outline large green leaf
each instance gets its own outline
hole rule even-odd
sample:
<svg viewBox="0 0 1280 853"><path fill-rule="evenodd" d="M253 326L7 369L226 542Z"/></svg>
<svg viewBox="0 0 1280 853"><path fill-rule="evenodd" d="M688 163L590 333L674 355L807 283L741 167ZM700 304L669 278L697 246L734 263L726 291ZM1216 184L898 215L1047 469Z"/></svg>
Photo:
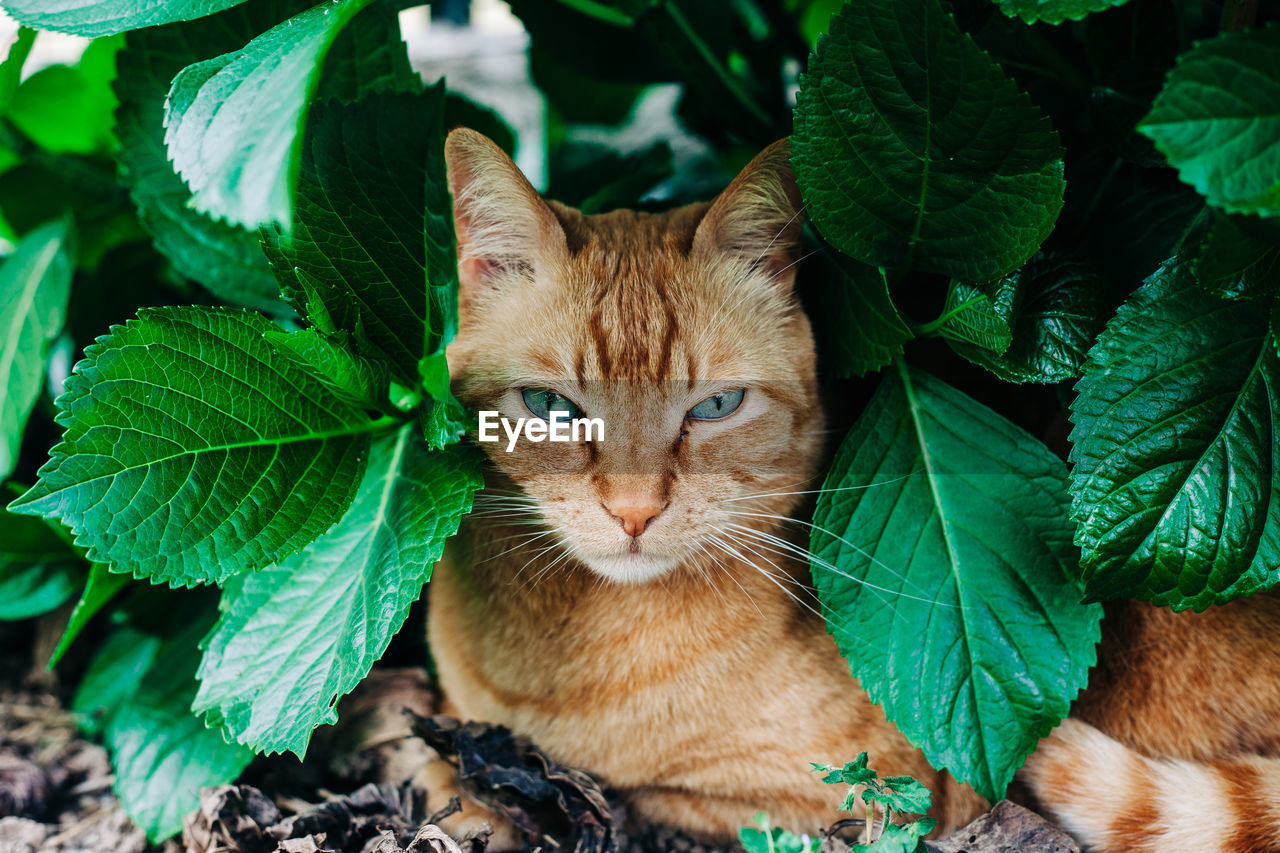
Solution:
<svg viewBox="0 0 1280 853"><path fill-rule="evenodd" d="M861 0L846 5L812 55L798 95L792 144L795 170L809 213L825 238L842 251L872 266L906 266L975 281L991 280L1017 267L1035 252L1052 228L1064 200L1063 164L1056 136L1048 122L997 65L960 30L938 0Z"/></svg>
<svg viewBox="0 0 1280 853"><path fill-rule="evenodd" d="M196 687L194 675L198 656L197 643L212 623L213 609L200 607L204 600L179 602L174 608L161 631L143 629L127 623L117 628L94 659L76 697L75 706L81 714L93 714L93 726L103 728L115 775L114 790L126 814L145 831L152 843L159 843L181 831L183 817L198 807L200 788L233 782L254 756L251 750L227 741L219 730L208 728L190 710Z"/></svg>
<svg viewBox="0 0 1280 853"><path fill-rule="evenodd" d="M1280 228L1273 219L1263 220L1252 216L1228 215L1218 211L1206 238L1194 260L1194 270L1197 281L1206 290L1228 298L1253 298L1280 288Z"/></svg>
<svg viewBox="0 0 1280 853"><path fill-rule="evenodd" d="M445 539L455 532L481 482L476 459L468 449L428 450L410 425L375 443L366 475L351 510L333 530L284 563L240 579L224 591L221 620L206 641L194 709L256 750L270 752L289 750L303 757L315 726L336 722L335 701L355 687L385 650L442 553Z"/></svg>
<svg viewBox="0 0 1280 853"><path fill-rule="evenodd" d="M44 67L20 84L5 115L23 134L49 152L87 154L108 153L115 144L112 113L117 103L111 89L115 73L115 57L123 42L117 38L96 40L88 46L75 67L57 64Z"/></svg>
<svg viewBox="0 0 1280 853"><path fill-rule="evenodd" d="M1077 553L1071 542L1065 465L1035 438L941 381L898 364L844 441L829 472L815 514L811 548L814 578L830 630L862 686L935 767L947 769L994 802L1031 749L1066 713L1094 661L1102 608L1079 603L1079 588L1072 579Z"/></svg>
<svg viewBox="0 0 1280 853"><path fill-rule="evenodd" d="M452 212L443 159L443 85L420 93L377 93L352 104L331 102L313 107L298 180L295 223L291 232L269 231L265 243L286 295L322 332L348 332L364 356L386 360L399 382L416 388L421 382L438 403L427 402L436 419L432 445L454 441L462 431L458 407L449 392L443 348L456 332L457 281Z"/></svg>
<svg viewBox="0 0 1280 853"><path fill-rule="evenodd" d="M1139 130L1151 138L1185 182L1195 187L1210 203L1231 212L1280 215L1280 23L1272 23L1261 29L1223 33L1181 55L1147 117L1139 124Z"/></svg>
<svg viewBox="0 0 1280 853"><path fill-rule="evenodd" d="M817 308L809 312L818 331L818 338L822 342L825 368L840 376L861 375L881 369L902 352L904 344L912 338L912 332L890 298L883 271L848 258L824 247L807 264L806 272L817 270L818 278L813 297Z"/></svg>
<svg viewBox="0 0 1280 853"><path fill-rule="evenodd" d="M111 563L114 569L178 586L205 583L274 563L301 549L339 520L355 495L370 441L368 432L381 427L358 408L340 400L290 358L276 351L265 336L276 328L256 313L227 309L176 307L145 310L89 347L58 401L58 421L66 430L34 488L11 506L17 511L62 519L94 561Z"/></svg>
<svg viewBox="0 0 1280 853"><path fill-rule="evenodd" d="M995 0L1000 10L1011 17L1016 17L1029 24L1039 22L1059 24L1067 20L1079 20L1091 13L1122 5L1129 0Z"/></svg>
<svg viewBox="0 0 1280 853"><path fill-rule="evenodd" d="M27 419L39 394L45 370L48 347L63 327L74 265L71 220L66 218L36 227L20 240L14 252L0 264L0 480L7 478L15 468Z"/></svg>
<svg viewBox="0 0 1280 853"><path fill-rule="evenodd" d="M55 609L71 597L83 580L85 565L83 560L67 542L43 520L24 517L0 509L0 621L31 618Z"/></svg>
<svg viewBox="0 0 1280 853"><path fill-rule="evenodd" d="M276 223L287 228L292 220L291 200L308 108L321 86L328 55L346 26L373 0L342 0L317 5L269 29L240 50L188 66L174 79L165 108L166 144L172 163L193 191L192 204L198 209L247 228ZM336 51L340 66L323 91L349 99L360 92L402 82L405 63L400 58L385 75L379 59L387 60L391 51L370 54L368 41L363 38ZM347 60L363 49L368 55L369 63L353 70ZM369 11L378 22L385 20L387 9L379 7Z"/></svg>
<svg viewBox="0 0 1280 853"><path fill-rule="evenodd" d="M1280 448L1273 429L1280 406L1280 371L1268 331L1268 304L1244 301L1226 301L1198 287L1187 263L1176 261L1166 264L1130 297L1100 336L1088 359L1072 410L1073 510L1087 591L1093 598L1137 597L1178 609L1201 609L1270 587L1280 576Z"/></svg>
<svg viewBox="0 0 1280 853"><path fill-rule="evenodd" d="M63 634L48 663L50 669L56 665L76 638L93 617L118 593L130 583L128 576L111 572L104 564L97 563L92 565L80 597L72 612Z"/></svg>
<svg viewBox="0 0 1280 853"><path fill-rule="evenodd" d="M30 27L92 37L117 33L137 28L197 18L243 3L245 0L167 0L163 2L143 2L139 0L5 0L4 10L9 16Z"/></svg>
<svg viewBox="0 0 1280 853"><path fill-rule="evenodd" d="M257 33L287 17L287 10L300 3L250 3L208 18L129 33L119 60L115 89L120 105L116 115L121 175L156 246L170 260L179 273L197 281L225 301L275 313L283 309L275 279L260 248L258 233L213 219L189 206L191 192L174 171L164 144L164 108L171 81L186 66L238 49Z"/></svg>
<svg viewBox="0 0 1280 853"><path fill-rule="evenodd" d="M1038 258L988 289L992 291L983 303L965 312L965 316L980 316L1002 322L999 348L953 338L951 344L957 352L1009 382L1055 383L1077 376L1110 308L1100 276L1088 265L1071 257L1051 255ZM952 286L952 294L973 294L975 286L956 282Z"/></svg>
<svg viewBox="0 0 1280 853"><path fill-rule="evenodd" d="M1003 353L1013 342L1013 333L1010 321L1016 291L1011 287L997 287L990 295L980 286L967 282L953 281L948 291L942 314L934 323L939 335L954 343L959 343L970 349L982 349L997 354Z"/></svg>

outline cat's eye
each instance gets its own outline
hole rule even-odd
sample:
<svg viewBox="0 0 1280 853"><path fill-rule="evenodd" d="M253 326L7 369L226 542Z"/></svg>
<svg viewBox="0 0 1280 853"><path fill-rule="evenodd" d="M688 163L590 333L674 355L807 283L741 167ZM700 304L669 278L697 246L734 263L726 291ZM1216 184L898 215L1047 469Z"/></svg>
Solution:
<svg viewBox="0 0 1280 853"><path fill-rule="evenodd" d="M718 393L700 402L687 412L687 418L695 420L712 420L724 418L738 409L745 395L745 389L736 389Z"/></svg>
<svg viewBox="0 0 1280 853"><path fill-rule="evenodd" d="M568 412L567 419L571 420L582 417L583 413L581 408L562 394L543 388L524 388L522 392L523 401L529 410L535 417L549 421L551 412Z"/></svg>

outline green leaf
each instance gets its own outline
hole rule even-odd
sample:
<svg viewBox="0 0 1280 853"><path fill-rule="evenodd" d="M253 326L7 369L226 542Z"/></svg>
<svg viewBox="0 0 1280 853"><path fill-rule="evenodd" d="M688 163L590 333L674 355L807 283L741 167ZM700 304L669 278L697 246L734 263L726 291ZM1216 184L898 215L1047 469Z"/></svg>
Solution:
<svg viewBox="0 0 1280 853"><path fill-rule="evenodd" d="M1046 22L1052 24L1059 24L1067 20L1080 20L1090 13L1101 11L1125 4L1129 0L996 0L998 6L1007 16L1019 18L1025 23Z"/></svg>
<svg viewBox="0 0 1280 853"><path fill-rule="evenodd" d="M45 371L48 348L63 327L74 265L73 233L70 218L65 218L36 227L19 241L15 250L0 266L0 434L0 481L6 478L14 471L28 416L39 395Z"/></svg>
<svg viewBox="0 0 1280 853"><path fill-rule="evenodd" d="M264 241L286 295L322 331L348 331L362 356L387 362L398 382L411 387L423 386L441 406L428 407L434 419L428 435L434 447L456 440L462 434L461 411L449 392L444 347L456 332L457 278L452 213L443 160L443 85L418 93L375 93L354 104L326 103L313 107L298 183L296 219L292 232L267 231Z"/></svg>
<svg viewBox="0 0 1280 853"><path fill-rule="evenodd" d="M257 569L295 553L336 523L353 500L369 445L369 433L384 426L337 398L293 360L277 352L265 336L276 328L258 314L230 309L173 307L146 310L88 347L58 402L58 421L66 430L34 488L11 506L18 512L59 518L70 527L92 561L112 563L113 570L182 586L221 581L241 571Z"/></svg>
<svg viewBox="0 0 1280 853"><path fill-rule="evenodd" d="M862 795L864 802L876 802L888 809L901 813L922 814L928 811L931 805L932 793L920 782L909 776L885 777L882 781L883 787L879 790L865 790Z"/></svg>
<svg viewBox="0 0 1280 853"><path fill-rule="evenodd" d="M999 277L1026 261L1049 234L1063 203L1064 184L1061 152L1050 124L996 64L963 33L937 0L865 0L846 4L812 54L798 94L793 137L793 165L811 218L831 245L872 266L909 267L978 282Z"/></svg>
<svg viewBox="0 0 1280 853"><path fill-rule="evenodd" d="M36 31L26 27L20 27L4 61L0 65L0 114L6 111L20 83L22 70L35 39Z"/></svg>
<svg viewBox="0 0 1280 853"><path fill-rule="evenodd" d="M894 305L889 293L883 269L869 266L824 248L806 263L819 279L813 296L818 308L808 312L818 331L818 338L823 345L824 369L838 376L862 375L879 370L902 353L904 344L913 337L912 331Z"/></svg>
<svg viewBox="0 0 1280 853"><path fill-rule="evenodd" d="M464 447L429 452L410 425L374 444L368 468L352 508L336 527L301 553L280 564L245 577L224 591L221 620L207 640L199 672L201 686L193 708L257 751L305 753L314 727L336 721L335 702L359 683L399 629L442 553L445 539L454 533L482 482L474 455Z"/></svg>
<svg viewBox="0 0 1280 853"><path fill-rule="evenodd" d="M791 832L780 827L772 827L765 812L758 812L755 816L756 827L742 827L739 831L739 840L746 853L819 853L821 839L807 836L798 836Z"/></svg>
<svg viewBox="0 0 1280 853"><path fill-rule="evenodd" d="M947 769L992 801L998 799L1027 754L1065 715L1095 658L1102 608L1079 604L1079 589L1071 578L1078 555L1071 543L1065 465L1032 436L939 380L898 364L843 442L828 475L815 512L811 549L815 585L831 632L854 673L871 698L938 769Z"/></svg>
<svg viewBox="0 0 1280 853"><path fill-rule="evenodd" d="M91 567L87 581L60 640L48 664L51 669L56 666L76 638L97 612L130 582L127 575L111 573L105 564L95 563Z"/></svg>
<svg viewBox="0 0 1280 853"><path fill-rule="evenodd" d="M21 23L31 27L92 37L122 32L133 29L201 17L243 3L245 0L167 0L161 3L132 0L6 0L4 7L6 13Z"/></svg>
<svg viewBox="0 0 1280 853"><path fill-rule="evenodd" d="M373 63L387 54L370 54L370 62L353 71L348 61L357 50L369 48L364 39L336 49L332 82L321 88L327 56L342 32L372 0L343 0L320 4L273 27L237 51L186 67L173 81L165 108L166 144L172 162L192 190L192 204L201 211L249 228L275 223L287 229L292 221L292 198L308 108L318 91L346 98L402 80L403 62L383 70ZM386 9L368 10L378 23L384 20Z"/></svg>
<svg viewBox="0 0 1280 853"><path fill-rule="evenodd" d="M116 100L111 86L115 73L115 57L122 44L121 38L96 40L87 47L77 66L51 65L35 73L18 87L5 115L26 136L45 150L57 154L68 153L89 154L109 152L116 142L112 129Z"/></svg>
<svg viewBox="0 0 1280 853"><path fill-rule="evenodd" d="M1103 282L1093 269L1081 261L1064 256L1039 257L995 285L994 294L986 304L1003 323L1001 341L1006 333L1010 336L1002 351L954 340L951 347L966 358L1010 382L1056 383L1079 375L1093 341L1110 309ZM973 286L953 283L953 292Z"/></svg>
<svg viewBox="0 0 1280 853"><path fill-rule="evenodd" d="M1280 449L1274 433L1275 412L1280 411L1280 373L1269 333L1267 303L1226 301L1199 288L1185 261L1170 261L1134 293L1103 331L1090 354L1072 409L1072 514L1076 522L1086 589L1091 598L1135 597L1175 608L1199 610L1265 589L1280 580Z"/></svg>
<svg viewBox="0 0 1280 853"><path fill-rule="evenodd" d="M306 329L295 332L273 331L267 333L267 339L279 351L289 357L327 387L335 396L350 404L370 409L386 409L390 382L389 372L385 363L370 361L355 354L347 333L340 331L329 337L315 329Z"/></svg>
<svg viewBox="0 0 1280 853"><path fill-rule="evenodd" d="M922 839L937 826L937 821L932 818L923 818L907 824L892 824L885 826L881 835L870 845L852 844L851 853L904 853L915 853L927 851Z"/></svg>
<svg viewBox="0 0 1280 853"><path fill-rule="evenodd" d="M1229 212L1280 215L1280 24L1274 22L1263 28L1223 33L1180 55L1151 111L1138 127L1178 171L1182 180L1196 188L1212 204Z"/></svg>
<svg viewBox="0 0 1280 853"><path fill-rule="evenodd" d="M119 56L115 92L121 104L115 115L120 146L117 154L122 178L157 249L171 260L177 272L198 282L224 301L277 314L287 310L280 299L279 288L260 247L258 233L211 218L189 206L192 194L170 164L164 141L164 111L171 81L184 67L242 47L255 34L283 20L297 3L254 3L196 21L132 32L126 37L126 48Z"/></svg>
<svg viewBox="0 0 1280 853"><path fill-rule="evenodd" d="M38 616L55 609L73 596L84 576L84 561L63 538L44 521L21 516L0 510L0 620L19 620Z"/></svg>
<svg viewBox="0 0 1280 853"><path fill-rule="evenodd" d="M1280 283L1280 230L1264 228L1262 223L1273 223L1275 220L1260 220L1256 218L1224 214L1219 211L1215 215L1210 231L1194 261L1194 272L1200 287L1225 298L1252 298L1274 291Z"/></svg>
<svg viewBox="0 0 1280 853"><path fill-rule="evenodd" d="M982 287L968 282L954 281L950 285L942 315L936 322L939 336L972 348L985 350L1001 355L1013 342L1013 332L1009 322L1016 290L1008 286L996 288L990 297Z"/></svg>
<svg viewBox="0 0 1280 853"><path fill-rule="evenodd" d="M104 715L105 742L111 754L115 780L113 788L126 814L157 844L181 831L183 817L198 807L200 788L233 782L252 759L253 752L240 745L227 742L220 731L208 728L189 711L196 686L194 675L198 652L197 643L210 626L213 614L192 605L204 603L203 596L195 602L183 601L160 634L125 625L116 630L93 661L74 703L81 713L92 710Z"/></svg>

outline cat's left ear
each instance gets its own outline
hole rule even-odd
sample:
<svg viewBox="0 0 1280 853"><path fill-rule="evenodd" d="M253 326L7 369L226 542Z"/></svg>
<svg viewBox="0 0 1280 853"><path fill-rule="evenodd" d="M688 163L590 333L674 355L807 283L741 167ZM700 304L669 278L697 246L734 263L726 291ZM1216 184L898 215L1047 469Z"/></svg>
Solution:
<svg viewBox="0 0 1280 853"><path fill-rule="evenodd" d="M711 205L695 232L691 254L707 256L729 254L743 259L759 268L769 278L789 290L794 282L803 217L803 205L790 163L790 141L784 138L772 144L753 159Z"/></svg>

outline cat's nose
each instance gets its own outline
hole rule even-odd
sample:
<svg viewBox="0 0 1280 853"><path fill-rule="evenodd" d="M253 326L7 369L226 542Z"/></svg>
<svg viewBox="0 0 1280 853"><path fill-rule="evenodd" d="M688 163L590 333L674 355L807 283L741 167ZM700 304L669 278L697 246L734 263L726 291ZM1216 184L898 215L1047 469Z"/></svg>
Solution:
<svg viewBox="0 0 1280 853"><path fill-rule="evenodd" d="M660 515L664 508L654 503L648 502L633 503L627 502L618 502L612 505L606 505L606 509L620 524L627 535L634 538L642 535L652 521Z"/></svg>

